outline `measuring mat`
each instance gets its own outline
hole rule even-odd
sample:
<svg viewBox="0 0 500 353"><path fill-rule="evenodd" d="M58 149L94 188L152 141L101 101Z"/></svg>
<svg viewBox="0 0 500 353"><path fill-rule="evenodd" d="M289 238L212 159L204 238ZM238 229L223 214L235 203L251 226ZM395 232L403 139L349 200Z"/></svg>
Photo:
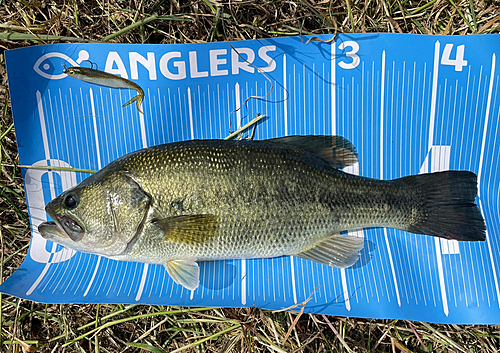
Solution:
<svg viewBox="0 0 500 353"><path fill-rule="evenodd" d="M500 259L499 200L500 102L498 57L500 53L500 35L436 36L385 34L337 35L333 42L306 41L310 37L292 37L247 41L173 45L74 44L36 46L6 51L7 70L21 164L43 167L64 167L95 171L121 156L144 147L182 140L223 138L261 113L267 116L256 128L255 139L314 134L341 135L356 145L360 162L348 168L348 172L379 179L388 179L443 170L471 170L478 175L479 194L476 201L487 223L486 242L458 242L382 228L351 232L365 239L360 259L351 269L337 269L296 257L200 262L200 286L192 292L173 282L162 265L122 262L66 249L42 238L36 228L48 218L43 208L49 201L91 174L72 170L22 169L33 236L28 255L19 269L0 286L0 292L43 303L135 303L192 306L254 306L273 310L291 307L307 300L305 312L358 317L404 319L443 323L500 324ZM73 79L62 72L65 66L91 67L129 79L144 89L141 113L135 103L121 107L138 93L133 90L109 88ZM318 37L329 41L330 34Z"/></svg>

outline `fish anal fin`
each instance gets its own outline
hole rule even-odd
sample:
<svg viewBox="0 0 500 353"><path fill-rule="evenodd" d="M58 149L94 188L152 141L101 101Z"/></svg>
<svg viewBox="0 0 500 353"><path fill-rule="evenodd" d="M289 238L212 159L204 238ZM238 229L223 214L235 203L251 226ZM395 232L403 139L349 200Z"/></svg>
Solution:
<svg viewBox="0 0 500 353"><path fill-rule="evenodd" d="M194 259L170 260L164 265L169 275L174 282L184 287L189 290L195 290L199 285L199 277L200 271L199 267L197 263Z"/></svg>
<svg viewBox="0 0 500 353"><path fill-rule="evenodd" d="M294 136L289 136L267 140L270 142L287 145L312 153L320 155L324 159L331 163L335 168L342 169L348 166L353 165L358 162L358 155L354 146L349 140L341 136L314 135L308 136Z"/></svg>
<svg viewBox="0 0 500 353"><path fill-rule="evenodd" d="M295 256L337 268L347 268L355 264L359 258L359 253L363 248L364 239L356 236L338 234L326 239L309 250L296 254Z"/></svg>
<svg viewBox="0 0 500 353"><path fill-rule="evenodd" d="M218 230L219 222L216 216L212 215L185 215L170 217L153 221L154 224L163 231L164 235L163 239L173 242L194 245L199 245L204 244L212 239Z"/></svg>

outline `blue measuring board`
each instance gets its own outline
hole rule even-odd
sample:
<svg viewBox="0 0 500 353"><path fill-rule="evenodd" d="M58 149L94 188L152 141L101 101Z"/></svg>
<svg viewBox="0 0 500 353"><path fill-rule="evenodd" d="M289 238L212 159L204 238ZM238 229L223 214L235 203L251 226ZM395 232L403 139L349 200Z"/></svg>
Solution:
<svg viewBox="0 0 500 353"><path fill-rule="evenodd" d="M162 266L122 262L65 249L39 236L37 226L48 219L43 206L63 191L91 175L87 173L55 170L23 169L33 239L27 258L18 270L0 286L1 292L36 301L50 303L136 303L193 306L256 306L269 309L284 309L311 299L305 306L306 312L359 317L405 319L446 323L500 323L500 293L498 279L500 273L499 188L499 137L500 107L498 58L500 39L498 35L472 36L431 36L384 34L338 35L332 43L312 41L307 45L298 37L232 42L240 57L227 42L175 45L64 44L23 48L5 52L21 165L54 166L98 170L116 158L144 147L181 140L222 138L259 114L269 117L256 128L256 140L289 135L326 134L341 135L353 142L359 153L359 162L346 171L381 180L448 169L473 171L478 174L479 194L477 202L487 222L487 241L476 243L461 243L389 229L368 229L351 232L366 240L359 262L350 269L332 268L295 257L209 262L201 263L201 286L193 292L173 283ZM122 108L137 92L97 86L67 77L62 71L64 66L89 66L88 59L100 69L135 81L145 90L142 115L133 104Z"/></svg>

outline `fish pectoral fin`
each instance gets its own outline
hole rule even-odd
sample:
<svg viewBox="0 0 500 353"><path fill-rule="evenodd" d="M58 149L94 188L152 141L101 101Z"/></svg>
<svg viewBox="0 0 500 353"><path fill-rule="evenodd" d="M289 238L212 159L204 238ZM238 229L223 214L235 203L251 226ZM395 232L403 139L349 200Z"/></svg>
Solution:
<svg viewBox="0 0 500 353"><path fill-rule="evenodd" d="M316 135L314 136L290 136L266 140L270 142L293 146L299 149L320 155L324 159L331 163L336 169L342 169L348 166L353 165L358 162L358 155L354 146L350 141L343 137L339 136Z"/></svg>
<svg viewBox="0 0 500 353"><path fill-rule="evenodd" d="M195 290L199 285L199 277L200 271L199 267L197 263L194 259L184 259L182 260L173 260L169 261L164 265L169 275L174 282L184 287L189 290Z"/></svg>
<svg viewBox="0 0 500 353"><path fill-rule="evenodd" d="M219 222L216 216L212 215L205 215L181 215L153 221L153 223L162 230L164 234L163 239L173 242L194 245L199 245L204 244L212 239L218 230Z"/></svg>
<svg viewBox="0 0 500 353"><path fill-rule="evenodd" d="M359 253L363 248L364 239L354 236L338 234L325 240L308 250L295 255L295 256L337 268L347 268L355 264L359 258Z"/></svg>

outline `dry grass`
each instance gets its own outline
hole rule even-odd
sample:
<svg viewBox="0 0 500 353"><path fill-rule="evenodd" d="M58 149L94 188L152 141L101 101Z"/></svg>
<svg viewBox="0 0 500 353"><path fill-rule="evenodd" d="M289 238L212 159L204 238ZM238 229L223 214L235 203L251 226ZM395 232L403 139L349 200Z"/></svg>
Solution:
<svg viewBox="0 0 500 353"><path fill-rule="evenodd" d="M401 321L349 319L306 314L300 315L283 312L275 313L252 308L242 309L185 309L157 306L85 305L43 305L3 295L0 304L0 352L36 351L47 352L138 352L142 349L152 352L191 351L224 352L443 352L497 352L500 348L500 328L493 326L430 325L425 323ZM290 0L263 1L233 0L226 2L207 0L184 1L174 0L105 0L0 0L0 50L61 41L108 41L128 43L184 43L250 39L300 34L314 34L344 32L388 32L446 34L500 33L500 1L436 0L430 1L384 0L344 0L340 1ZM3 55L0 53L0 163L0 245L2 249L0 263L3 280L19 266L26 255L30 237L30 232L13 126Z"/></svg>

